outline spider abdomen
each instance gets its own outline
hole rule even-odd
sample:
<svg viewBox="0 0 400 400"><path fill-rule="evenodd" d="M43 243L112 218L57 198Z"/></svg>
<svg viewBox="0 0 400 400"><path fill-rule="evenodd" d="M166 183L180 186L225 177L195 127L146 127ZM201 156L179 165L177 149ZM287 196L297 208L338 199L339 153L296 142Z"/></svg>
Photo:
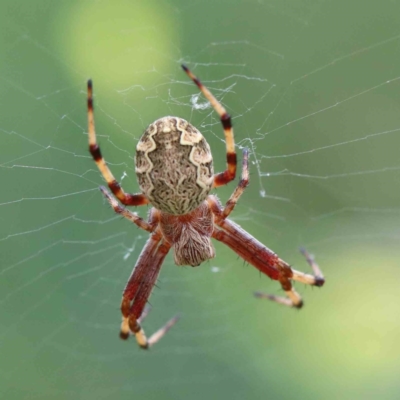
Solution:
<svg viewBox="0 0 400 400"><path fill-rule="evenodd" d="M155 208L163 212L176 215L186 214L197 208L205 199L212 188L213 180L213 167L211 150L203 135L193 126L183 119L176 117L162 117L148 126L138 143L136 151L136 172L141 190L147 197Z"/></svg>

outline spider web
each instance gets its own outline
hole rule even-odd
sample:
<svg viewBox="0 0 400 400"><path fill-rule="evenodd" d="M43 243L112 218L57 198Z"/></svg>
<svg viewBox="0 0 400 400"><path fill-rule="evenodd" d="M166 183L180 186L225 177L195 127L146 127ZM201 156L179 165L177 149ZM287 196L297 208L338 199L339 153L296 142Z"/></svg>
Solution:
<svg viewBox="0 0 400 400"><path fill-rule="evenodd" d="M271 398L399 398L398 372L400 316L398 304L400 200L400 91L398 3L392 2L361 8L356 2L318 1L183 2L79 1L53 2L42 0L32 3L2 1L0 159L2 186L0 203L1 289L1 396L8 399L132 399L260 398L267 392ZM186 62L232 114L238 155L245 146L250 150L251 183L231 218L301 271L309 268L296 249L302 245L315 254L328 280L325 288L316 291L297 284L307 306L299 313L253 298L254 289L280 294L279 286L244 263L228 249L216 243L217 257L197 268L177 268L169 255L150 301L153 309L143 326L150 334L178 311L183 318L149 354L140 350L132 339L126 343L118 340L120 294L148 235L115 215L97 190L103 181L87 150L85 82L89 76L94 80L96 130L104 157L127 192L138 191L132 160L138 138L149 123L165 114L183 117L200 129L212 147L217 172L225 168L225 147L219 118L178 66ZM234 183L216 191L224 203L235 188ZM144 218L148 210L144 207L137 210Z"/></svg>

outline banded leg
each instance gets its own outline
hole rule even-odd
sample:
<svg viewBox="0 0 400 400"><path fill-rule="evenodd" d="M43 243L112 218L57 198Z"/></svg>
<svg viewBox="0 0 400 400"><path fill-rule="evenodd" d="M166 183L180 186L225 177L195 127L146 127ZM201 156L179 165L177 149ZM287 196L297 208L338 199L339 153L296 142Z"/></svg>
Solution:
<svg viewBox="0 0 400 400"><path fill-rule="evenodd" d="M152 335L148 339L141 325L141 323L146 316L149 310L146 308L146 304L153 288L165 257L171 246L163 241L160 233L154 232L147 242L129 279L123 294L121 305L122 321L121 325L120 338L125 340L128 339L130 331L134 335L139 346L146 350L159 341L178 320L179 316L174 317Z"/></svg>
<svg viewBox="0 0 400 400"><path fill-rule="evenodd" d="M280 272L280 275L278 279L282 287L285 292L287 297L278 296L259 292L254 293L255 297L260 298L266 298L275 302L281 304L291 307L300 308L303 306L303 301L301 297L295 290L292 285L291 280L293 276L291 268L285 263L280 259L277 264L277 267Z"/></svg>
<svg viewBox="0 0 400 400"><path fill-rule="evenodd" d="M325 280L321 270L311 255L302 247L300 250L313 270L313 275L300 272L290 268L288 264L281 260L279 260L278 267L281 273L279 280L283 289L285 292L287 297L277 296L260 292L255 292L254 295L259 298L266 298L275 302L291 307L301 308L304 305L300 295L292 288L291 280L295 280L307 284L320 287L325 283Z"/></svg>
<svg viewBox="0 0 400 400"><path fill-rule="evenodd" d="M300 250L305 256L313 271L314 275L303 273L292 269L286 262L281 259L270 249L264 245L239 226L229 219L223 217L223 210L218 200L215 196L209 195L207 199L208 204L215 216L215 225L212 237L228 246L234 251L243 259L256 268L262 273L279 282L286 293L286 297L282 297L266 294L259 292L254 293L255 296L261 298L267 298L276 302L282 304L292 307L301 308L303 302L300 296L292 286L292 280L296 280L311 285L318 286L322 286L325 281L321 271L311 255L310 255L303 249Z"/></svg>
<svg viewBox="0 0 400 400"><path fill-rule="evenodd" d="M137 214L132 212L119 204L117 200L112 196L110 194L105 188L101 186L100 190L115 212L121 215L125 218L134 223L139 227L149 232L153 232L158 221L153 220L155 219L150 218L150 223L141 218Z"/></svg>
<svg viewBox="0 0 400 400"><path fill-rule="evenodd" d="M214 180L213 187L218 187L227 184L235 178L236 172L237 159L235 149L233 129L230 116L225 109L205 86L200 81L185 65L181 66L186 73L198 87L207 100L208 100L214 109L219 115L223 128L225 137L227 153L227 169L223 172L214 175Z"/></svg>
<svg viewBox="0 0 400 400"><path fill-rule="evenodd" d="M271 278L280 282L282 287L285 291L287 298L256 292L253 294L259 298L264 297L284 305L300 308L303 304L300 296L293 288L290 280L292 277L292 271L289 265L284 262L273 252L245 232L238 226L228 219L224 220L217 220L217 224L223 229L221 230L215 229L213 233L213 237L227 245L246 261Z"/></svg>
<svg viewBox="0 0 400 400"><path fill-rule="evenodd" d="M148 204L149 202L145 195L141 194L129 194L125 192L117 181L108 167L101 153L100 148L97 142L95 130L93 106L93 88L92 81L88 80L87 84L88 96L87 100L88 112L88 126L89 150L101 173L113 194L125 205L134 206L138 206Z"/></svg>
<svg viewBox="0 0 400 400"><path fill-rule="evenodd" d="M248 155L248 148L243 149L242 171L241 178L238 185L233 193L227 202L222 212L222 216L225 220L233 210L239 199L248 185L249 183Z"/></svg>
<svg viewBox="0 0 400 400"><path fill-rule="evenodd" d="M325 282L325 279L320 268L316 262L313 255L309 254L305 248L300 248L300 251L306 259L313 271L313 275L303 273L292 269L293 274L292 279L303 283L319 287L323 286Z"/></svg>

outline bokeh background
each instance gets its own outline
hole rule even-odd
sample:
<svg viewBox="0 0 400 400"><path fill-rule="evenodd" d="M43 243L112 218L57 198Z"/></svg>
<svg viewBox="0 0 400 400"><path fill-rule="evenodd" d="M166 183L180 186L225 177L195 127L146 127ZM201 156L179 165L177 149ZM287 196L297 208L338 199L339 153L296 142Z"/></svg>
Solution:
<svg viewBox="0 0 400 400"><path fill-rule="evenodd" d="M399 373L400 341L400 206L400 4L394 1L364 2L337 0L159 1L1 0L0 7L0 260L0 397L6 399L236 399L399 399L400 393ZM118 340L120 294L148 235L113 214L97 190L103 181L87 151L85 83L90 76L94 80L96 126L104 156L127 191L138 191L132 162L138 138L149 123L164 115L178 115L198 126L212 145L217 171L225 167L223 134L217 117L179 67L185 61L233 114L238 154L244 146L251 150L251 185L231 217L299 270L309 270L297 248L304 245L315 255L327 278L326 286L319 290L296 284L307 305L299 312L252 297L253 290L281 294L280 286L241 261L232 251L216 243L217 258L197 268L176 268L169 255L151 299L153 310L143 326L149 334L179 311L183 318L156 347L145 353L133 341ZM224 202L234 188L234 183L216 192ZM147 208L137 210L145 217Z"/></svg>

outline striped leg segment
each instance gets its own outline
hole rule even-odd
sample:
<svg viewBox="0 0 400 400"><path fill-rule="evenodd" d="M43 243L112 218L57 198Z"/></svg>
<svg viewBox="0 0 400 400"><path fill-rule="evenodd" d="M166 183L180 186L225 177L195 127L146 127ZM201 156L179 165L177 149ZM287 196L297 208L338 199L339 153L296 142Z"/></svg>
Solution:
<svg viewBox="0 0 400 400"><path fill-rule="evenodd" d="M243 152L242 171L241 178L238 185L233 193L227 202L222 212L223 218L227 218L233 210L239 199L245 190L249 183L248 155L248 149L244 148Z"/></svg>
<svg viewBox="0 0 400 400"><path fill-rule="evenodd" d="M313 270L313 275L300 272L290 268L290 266L280 259L276 266L280 271L280 275L279 280L283 289L285 292L287 297L277 296L260 292L255 292L254 295L258 298L265 298L290 307L301 308L303 305L303 301L298 293L292 288L291 280L295 280L306 284L321 287L325 282L325 280L321 270L311 255L302 247L300 250Z"/></svg>
<svg viewBox="0 0 400 400"><path fill-rule="evenodd" d="M283 290L285 291L286 297L272 295L259 292L254 293L255 297L260 298L265 298L275 302L279 304L285 305L290 307L301 308L303 305L303 301L301 297L295 290L292 285L290 280L291 270L289 266L285 265L283 267L277 266L281 273L279 279L278 279L281 284Z"/></svg>
<svg viewBox="0 0 400 400"><path fill-rule="evenodd" d="M311 267L313 271L313 275L307 274L294 270L293 270L293 275L292 279L307 284L320 287L324 285L325 279L319 266L315 261L314 256L308 253L306 249L300 247L300 252L305 256L306 260Z"/></svg>
<svg viewBox="0 0 400 400"><path fill-rule="evenodd" d="M237 159L235 149L233 129L230 116L225 109L205 86L200 81L189 69L186 65L182 65L183 69L189 77L198 87L204 96L210 103L214 109L219 115L223 128L225 137L227 154L227 167L226 171L214 175L214 187L218 187L227 184L235 178L236 172Z"/></svg>
<svg viewBox="0 0 400 400"><path fill-rule="evenodd" d="M141 228L149 232L153 232L155 228L156 221L151 221L152 223L146 221L140 217L135 213L134 213L122 206L120 204L105 188L101 185L100 190L104 196L116 213L121 215L125 218L134 223Z"/></svg>
<svg viewBox="0 0 400 400"><path fill-rule="evenodd" d="M88 124L89 150L101 173L113 194L125 205L136 206L144 205L149 203L148 199L142 194L129 194L125 192L117 181L108 167L102 155L96 138L94 118L93 105L93 85L91 80L88 80L87 84L87 88Z"/></svg>

